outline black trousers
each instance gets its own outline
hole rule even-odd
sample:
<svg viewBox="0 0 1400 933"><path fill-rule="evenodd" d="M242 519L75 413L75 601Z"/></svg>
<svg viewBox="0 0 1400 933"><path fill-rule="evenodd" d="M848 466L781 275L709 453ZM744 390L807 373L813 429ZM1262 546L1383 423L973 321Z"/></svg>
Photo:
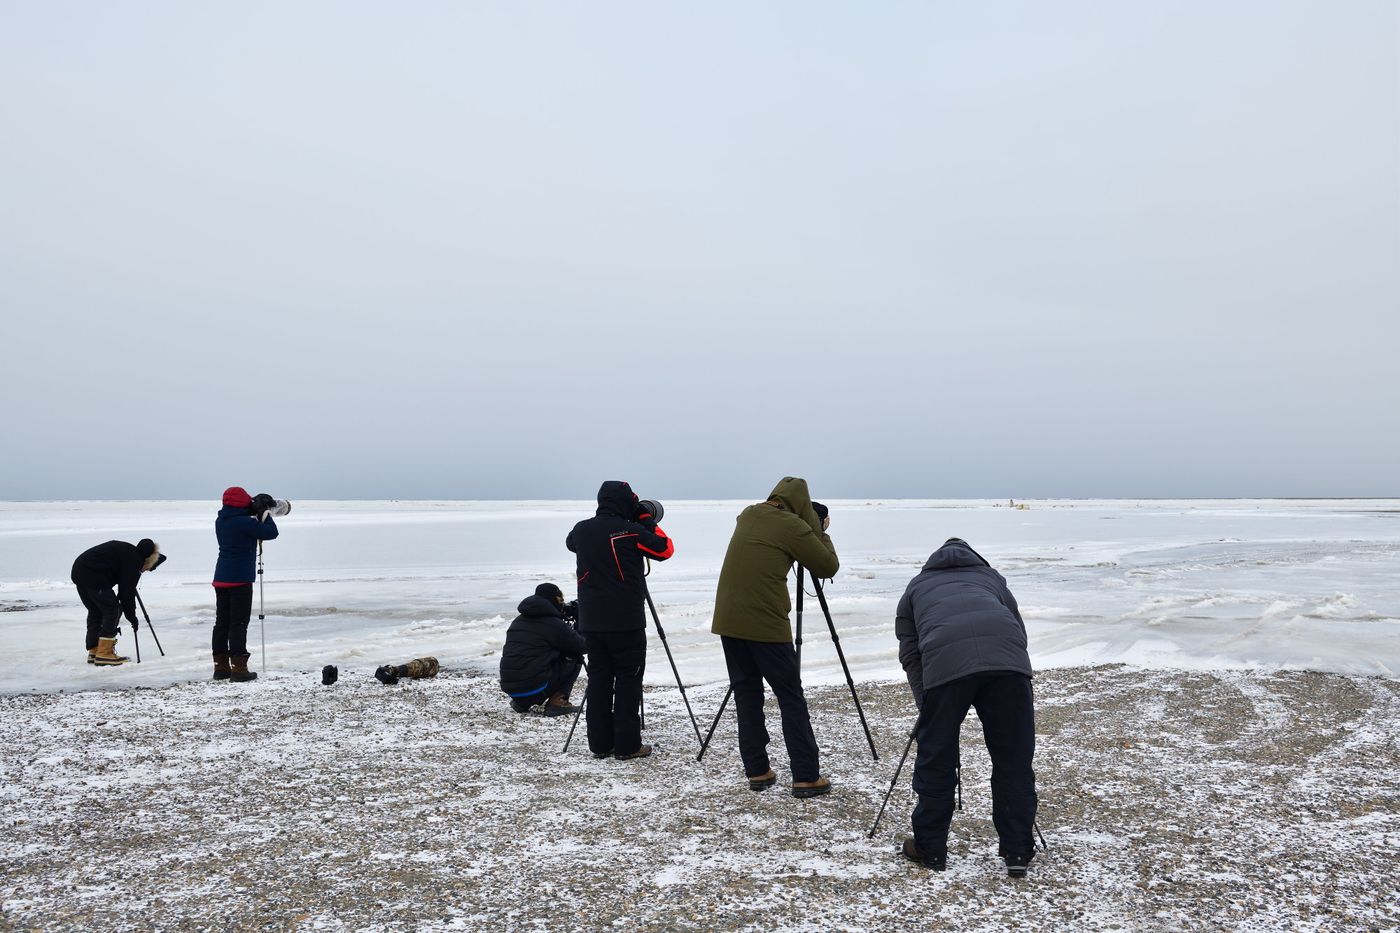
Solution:
<svg viewBox="0 0 1400 933"><path fill-rule="evenodd" d="M1034 855L1032 832L1037 806L1033 760L1035 734L1031 679L1016 672L988 672L967 676L925 691L917 731L918 748L912 784L919 798L912 817L916 848L926 857L946 858L947 836L953 810L959 758L959 731L970 707L977 710L992 763L993 821L1000 839L1000 855Z"/></svg>
<svg viewBox="0 0 1400 933"><path fill-rule="evenodd" d="M814 781L820 776L818 750L801 684L799 667L793 643L767 643L722 636L722 643L737 713L739 748L747 776L754 777L766 774L770 769L767 747L770 741L765 722L763 686L765 679L779 701L784 741L794 782Z"/></svg>
<svg viewBox="0 0 1400 933"><path fill-rule="evenodd" d="M234 657L243 657L248 655L246 644L248 626L250 621L253 595L253 585L249 583L228 587L215 587L216 597L216 618L212 636L212 653L217 654L228 654Z"/></svg>
<svg viewBox="0 0 1400 933"><path fill-rule="evenodd" d="M555 695L561 695L565 700L569 699L576 681L582 669L582 662L577 659L561 657L552 666L549 688L546 692L546 699Z"/></svg>
<svg viewBox="0 0 1400 933"><path fill-rule="evenodd" d="M588 743L591 751L597 753L631 754L641 747L640 707L647 646L645 628L631 631L584 633L588 648L589 678L586 693L586 718Z"/></svg>
<svg viewBox="0 0 1400 933"><path fill-rule="evenodd" d="M92 652L97 646L99 638L116 638L122 613L119 600L112 589L104 587L85 587L78 584L77 588L80 599L87 610L86 625L86 649Z"/></svg>

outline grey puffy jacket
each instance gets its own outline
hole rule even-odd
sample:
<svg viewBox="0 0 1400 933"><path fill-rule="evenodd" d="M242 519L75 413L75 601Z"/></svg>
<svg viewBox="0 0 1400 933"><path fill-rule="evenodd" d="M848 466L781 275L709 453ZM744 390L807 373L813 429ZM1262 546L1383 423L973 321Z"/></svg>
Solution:
<svg viewBox="0 0 1400 933"><path fill-rule="evenodd" d="M1009 671L1032 675L1025 628L1016 602L1005 581L976 551L959 539L951 539L931 555L920 573L912 579L899 603L896 616L896 634L900 643L899 658L917 702L921 702L924 690L973 674L992 671Z"/></svg>

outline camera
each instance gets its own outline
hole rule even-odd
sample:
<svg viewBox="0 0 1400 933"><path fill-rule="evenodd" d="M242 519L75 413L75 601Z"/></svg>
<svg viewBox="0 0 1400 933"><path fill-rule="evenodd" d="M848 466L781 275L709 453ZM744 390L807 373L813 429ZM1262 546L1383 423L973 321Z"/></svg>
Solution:
<svg viewBox="0 0 1400 933"><path fill-rule="evenodd" d="M657 523L662 520L664 513L664 508L658 500L642 499L637 502L637 517L639 520L644 519Z"/></svg>
<svg viewBox="0 0 1400 933"><path fill-rule="evenodd" d="M281 517L290 513L292 507L289 500L277 499L267 494L259 494L253 498L249 508L251 514L260 517L270 516Z"/></svg>
<svg viewBox="0 0 1400 933"><path fill-rule="evenodd" d="M560 609L563 620L570 623L576 622L578 615L578 600L574 600L561 605Z"/></svg>

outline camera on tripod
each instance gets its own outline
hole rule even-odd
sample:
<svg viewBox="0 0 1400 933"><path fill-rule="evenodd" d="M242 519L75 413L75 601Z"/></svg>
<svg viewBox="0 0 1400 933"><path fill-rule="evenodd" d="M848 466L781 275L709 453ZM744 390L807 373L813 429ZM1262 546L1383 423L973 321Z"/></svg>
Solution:
<svg viewBox="0 0 1400 933"><path fill-rule="evenodd" d="M658 500L642 499L637 502L636 519L657 523L661 521L664 515L664 508Z"/></svg>
<svg viewBox="0 0 1400 933"><path fill-rule="evenodd" d="M571 624L576 622L578 617L578 600L576 599L563 604L560 608L561 615L564 621Z"/></svg>
<svg viewBox="0 0 1400 933"><path fill-rule="evenodd" d="M249 513L261 519L269 516L276 517L281 517L290 513L292 507L289 500L278 499L266 494L259 494L254 496L249 507Z"/></svg>

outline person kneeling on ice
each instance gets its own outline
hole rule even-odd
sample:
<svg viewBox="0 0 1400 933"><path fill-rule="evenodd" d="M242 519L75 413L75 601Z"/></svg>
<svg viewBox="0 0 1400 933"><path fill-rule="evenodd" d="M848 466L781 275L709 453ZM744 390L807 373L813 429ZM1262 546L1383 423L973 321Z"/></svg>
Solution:
<svg viewBox="0 0 1400 933"><path fill-rule="evenodd" d="M803 690L789 615L791 604L787 579L795 561L817 578L831 578L840 567L835 548L826 530L830 523L824 509L812 502L805 479L785 476L765 500L741 511L722 565L717 588L712 633L720 635L737 714L739 748L750 790L761 791L777 782L766 751L769 740L763 713L765 679L778 699L795 796L803 799L830 793L831 781L820 774L818 751Z"/></svg>
<svg viewBox="0 0 1400 933"><path fill-rule="evenodd" d="M258 549L262 541L275 539L280 533L269 512L273 499L262 495L256 500L241 487L230 487L223 493L222 506L214 524L219 548L213 583L216 596L216 615L212 635L213 679L246 682L257 679L257 673L248 670L247 630L250 622Z"/></svg>
<svg viewBox="0 0 1400 933"><path fill-rule="evenodd" d="M74 561L70 576L87 611L86 647L88 663L103 666L119 665L130 659L114 652L123 613L135 631L138 627L136 613L136 590L141 573L153 570L166 559L152 539L142 539L135 545L121 541L113 540L86 550Z"/></svg>
<svg viewBox="0 0 1400 933"><path fill-rule="evenodd" d="M991 761L992 818L999 837L999 851L1011 877L1025 877L1034 852L1033 833L1037 803L1032 763L1035 735L1030 663L1025 627L1016 601L1001 574L961 538L949 538L911 581L897 606L895 630L899 643L899 658L920 710L916 731L918 748L912 784L919 798L912 817L914 836L901 845L904 857L938 871L946 867L947 837L953 810L959 760L959 732L970 706L977 710Z"/></svg>
<svg viewBox="0 0 1400 933"><path fill-rule="evenodd" d="M511 708L518 713L526 713L539 704L545 716L557 716L577 712L577 708L570 703L570 694L581 669L583 656L588 652L586 642L565 619L572 604L566 605L562 591L553 583L542 583L518 605L519 615L508 628L500 665L500 679L502 691L509 695Z"/></svg>

